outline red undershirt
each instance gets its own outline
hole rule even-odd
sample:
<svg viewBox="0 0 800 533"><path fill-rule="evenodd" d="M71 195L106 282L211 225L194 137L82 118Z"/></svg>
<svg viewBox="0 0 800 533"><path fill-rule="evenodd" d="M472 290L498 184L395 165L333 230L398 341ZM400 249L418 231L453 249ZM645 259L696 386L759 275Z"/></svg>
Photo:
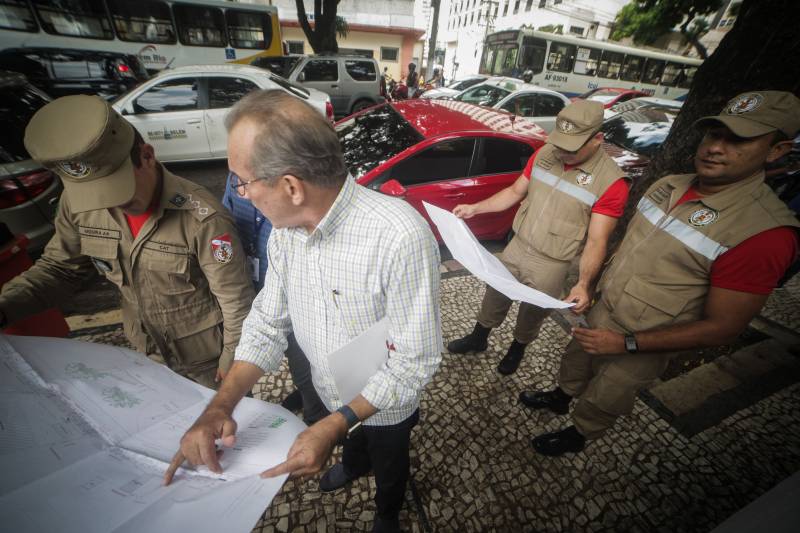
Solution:
<svg viewBox="0 0 800 533"><path fill-rule="evenodd" d="M620 218L624 211L628 199L629 189L629 184L627 179L619 179L610 186L592 207L592 213L596 213L615 218ZM533 164L538 151L538 149L529 160L522 174L528 179L530 179ZM568 171L576 166L564 164L564 170Z"/></svg>
<svg viewBox="0 0 800 533"><path fill-rule="evenodd" d="M798 255L798 235L794 227L782 226L759 233L747 239L718 257L712 265L710 283L714 287L749 293L766 295L771 293ZM681 198L675 206L702 197L693 186Z"/></svg>
<svg viewBox="0 0 800 533"><path fill-rule="evenodd" d="M124 212L125 217L134 239L137 238L140 231L155 210L155 202L145 212L139 215L130 215Z"/></svg>

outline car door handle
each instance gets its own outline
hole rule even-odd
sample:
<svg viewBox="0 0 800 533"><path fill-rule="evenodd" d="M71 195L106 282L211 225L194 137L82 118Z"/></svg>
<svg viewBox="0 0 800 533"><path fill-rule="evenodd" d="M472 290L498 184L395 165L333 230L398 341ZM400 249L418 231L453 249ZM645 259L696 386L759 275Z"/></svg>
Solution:
<svg viewBox="0 0 800 533"><path fill-rule="evenodd" d="M188 121L187 119L187 124L199 124L203 121L200 119L189 119Z"/></svg>
<svg viewBox="0 0 800 533"><path fill-rule="evenodd" d="M451 194L446 194L445 193L444 198L453 199L462 198L466 196L466 193L449 193Z"/></svg>
<svg viewBox="0 0 800 533"><path fill-rule="evenodd" d="M338 84L333 84L332 83L331 88L337 88L339 87Z"/></svg>

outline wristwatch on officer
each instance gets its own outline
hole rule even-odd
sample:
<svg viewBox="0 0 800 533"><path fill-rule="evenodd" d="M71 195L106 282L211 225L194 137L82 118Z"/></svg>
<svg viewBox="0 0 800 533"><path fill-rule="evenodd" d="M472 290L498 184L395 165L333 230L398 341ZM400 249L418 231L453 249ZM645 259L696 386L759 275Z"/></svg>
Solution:
<svg viewBox="0 0 800 533"><path fill-rule="evenodd" d="M625 348L628 353L634 354L638 352L638 344L634 334L625 334L624 337Z"/></svg>
<svg viewBox="0 0 800 533"><path fill-rule="evenodd" d="M344 405L335 411L344 416L347 426L347 439L361 426L361 421L353 410L347 405Z"/></svg>

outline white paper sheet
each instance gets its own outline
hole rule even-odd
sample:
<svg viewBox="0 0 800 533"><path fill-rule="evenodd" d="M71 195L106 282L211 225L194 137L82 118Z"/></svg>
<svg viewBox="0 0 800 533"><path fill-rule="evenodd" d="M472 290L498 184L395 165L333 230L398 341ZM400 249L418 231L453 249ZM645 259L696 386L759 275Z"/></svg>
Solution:
<svg viewBox="0 0 800 533"><path fill-rule="evenodd" d="M518 282L498 258L493 255L481 245L463 221L450 212L427 203L423 203L431 219L434 223L453 257L474 275L510 299L526 302L542 308L562 309L571 307L575 304L564 302Z"/></svg>
<svg viewBox="0 0 800 533"><path fill-rule="evenodd" d="M163 488L161 479L181 437L214 393L129 350L62 339L0 336L0 467L4 473L0 486L0 523L10 531L113 532L133 531L166 532L189 530L198 533L249 531L285 481L286 476L264 481L255 474L284 461L290 445L305 426L298 418L279 406L245 398L233 413L238 425L236 445L223 454L221 477L203 468L192 470L180 469L172 485Z"/></svg>
<svg viewBox="0 0 800 533"><path fill-rule="evenodd" d="M341 400L346 405L362 392L368 381L387 362L389 337L388 329L389 323L388 319L384 318L347 344L328 355L328 363Z"/></svg>

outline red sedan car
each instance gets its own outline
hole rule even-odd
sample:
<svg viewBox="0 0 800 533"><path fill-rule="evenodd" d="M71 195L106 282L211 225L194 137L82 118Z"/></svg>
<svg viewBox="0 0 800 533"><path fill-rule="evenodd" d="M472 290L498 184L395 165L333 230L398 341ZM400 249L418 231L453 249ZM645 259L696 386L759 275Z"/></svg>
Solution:
<svg viewBox="0 0 800 533"><path fill-rule="evenodd" d="M382 104L365 110L336 123L335 127L342 145L347 166L359 184L405 200L417 209L430 223L422 201L449 210L462 203L474 203L489 197L515 181L536 149L545 143L545 132L533 123L504 112L455 101L423 99ZM476 216L466 222L479 239L503 239L509 234L517 206L503 212Z"/></svg>
<svg viewBox="0 0 800 533"><path fill-rule="evenodd" d="M571 99L573 101L580 99L585 99L598 101L603 104L604 108L607 109L618 103L626 101L634 98L652 96L652 94L640 90L620 88L616 88L600 87L587 92Z"/></svg>

